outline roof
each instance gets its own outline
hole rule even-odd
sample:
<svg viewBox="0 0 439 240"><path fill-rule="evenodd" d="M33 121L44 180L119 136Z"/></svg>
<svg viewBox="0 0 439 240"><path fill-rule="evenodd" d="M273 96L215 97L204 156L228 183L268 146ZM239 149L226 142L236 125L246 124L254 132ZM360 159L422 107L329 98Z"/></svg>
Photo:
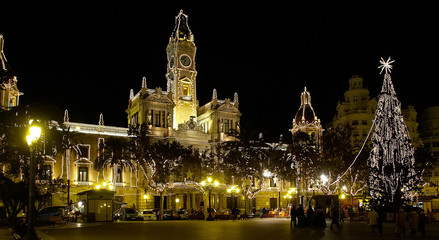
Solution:
<svg viewBox="0 0 439 240"><path fill-rule="evenodd" d="M172 33L171 37L175 38L176 39L185 39L191 41L193 40L193 36L191 31L188 25L188 16L182 12L184 11L182 10L181 9L179 13L175 18L175 27Z"/></svg>
<svg viewBox="0 0 439 240"><path fill-rule="evenodd" d="M310 123L315 121L317 118L313 108L311 104L311 99L310 95L305 86L304 92L302 92L301 97L301 105L298 111L295 116L294 123L298 125L298 124L302 122L306 122Z"/></svg>

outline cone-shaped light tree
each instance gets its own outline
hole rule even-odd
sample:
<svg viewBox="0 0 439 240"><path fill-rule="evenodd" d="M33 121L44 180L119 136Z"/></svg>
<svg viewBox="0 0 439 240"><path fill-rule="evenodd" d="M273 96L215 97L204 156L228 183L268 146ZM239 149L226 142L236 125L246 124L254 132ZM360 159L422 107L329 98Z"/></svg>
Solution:
<svg viewBox="0 0 439 240"><path fill-rule="evenodd" d="M393 61L389 58L385 61L382 57L380 63L381 73L385 71L383 86L378 101L375 118L375 131L372 137L372 149L368 161L370 169L369 178L369 187L373 205L385 205L397 207L401 206L404 202L412 198L413 194L413 190L416 186L418 181L414 166L415 161L414 156L414 149L412 145L407 126L404 121L401 111L401 104L396 95L390 75Z"/></svg>

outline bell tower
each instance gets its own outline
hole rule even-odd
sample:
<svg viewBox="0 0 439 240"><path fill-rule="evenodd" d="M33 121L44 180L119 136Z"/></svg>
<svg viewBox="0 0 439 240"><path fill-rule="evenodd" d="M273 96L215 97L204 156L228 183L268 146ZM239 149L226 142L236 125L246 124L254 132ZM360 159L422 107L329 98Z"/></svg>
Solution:
<svg viewBox="0 0 439 240"><path fill-rule="evenodd" d="M167 63L167 71L166 75L167 81L167 91L170 92L175 105L173 112L173 128L177 129L179 124L189 121L192 117L197 117L196 79L197 72L195 66L195 59L196 47L194 41L194 37L188 25L188 17L181 9L179 13L175 18L175 26L166 49L168 62Z"/></svg>

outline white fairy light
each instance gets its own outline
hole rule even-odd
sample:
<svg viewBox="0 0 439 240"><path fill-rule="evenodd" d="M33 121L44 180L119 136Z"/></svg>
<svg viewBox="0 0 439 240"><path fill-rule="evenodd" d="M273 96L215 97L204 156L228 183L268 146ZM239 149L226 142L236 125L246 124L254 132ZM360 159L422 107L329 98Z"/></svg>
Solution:
<svg viewBox="0 0 439 240"><path fill-rule="evenodd" d="M378 101L375 119L375 131L372 140L373 147L370 153L369 162L370 171L369 178L369 184L371 197L379 203L383 203L383 201L388 201L393 202L399 191L402 198L407 199L411 199L413 195L412 191L417 182L416 173L414 169L414 150L410 140L407 126L405 125L401 111L401 104L396 95L391 79L390 74L394 60L380 58L381 72L384 70L386 72L381 92ZM400 191L401 187L404 187L404 191Z"/></svg>

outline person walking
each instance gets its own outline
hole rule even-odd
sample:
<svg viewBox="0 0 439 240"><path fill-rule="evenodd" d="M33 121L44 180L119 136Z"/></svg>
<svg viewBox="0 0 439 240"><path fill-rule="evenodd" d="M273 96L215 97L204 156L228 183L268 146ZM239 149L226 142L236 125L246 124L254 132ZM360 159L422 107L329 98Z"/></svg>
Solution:
<svg viewBox="0 0 439 240"><path fill-rule="evenodd" d="M332 206L331 217L331 221L330 230L333 230L333 225L335 224L339 230L341 228L339 224L339 214L338 207L334 206L333 208Z"/></svg>
<svg viewBox="0 0 439 240"><path fill-rule="evenodd" d="M296 213L298 221L298 227L303 227L304 225L304 210L302 204L300 204L298 208Z"/></svg>
<svg viewBox="0 0 439 240"><path fill-rule="evenodd" d="M290 212L291 220L290 225L291 229L294 223L294 227L297 227L296 219L297 215L297 211L295 206L294 204L291 208Z"/></svg>
<svg viewBox="0 0 439 240"><path fill-rule="evenodd" d="M371 226L372 232L372 234L375 234L375 228L377 228L378 222L378 214L375 209L376 208L372 208L368 215L368 225Z"/></svg>
<svg viewBox="0 0 439 240"><path fill-rule="evenodd" d="M419 215L418 231L421 233L422 237L425 237L426 235L425 229L425 225L427 220L427 218L424 212L425 211L421 209L418 213Z"/></svg>
<svg viewBox="0 0 439 240"><path fill-rule="evenodd" d="M317 227L326 227L325 214L325 209L324 209L319 205L321 204L317 204L315 213L316 213L315 217L316 221L316 223L315 221Z"/></svg>
<svg viewBox="0 0 439 240"><path fill-rule="evenodd" d="M418 228L419 218L419 216L416 211L412 208L410 212L408 213L407 218L407 223L409 227L410 231L410 236L411 238L416 237L416 233Z"/></svg>
<svg viewBox="0 0 439 240"><path fill-rule="evenodd" d="M354 221L354 216L355 212L354 214L354 209L352 205L350 205L350 207L348 209L348 213L350 220L349 218L350 222L352 222Z"/></svg>
<svg viewBox="0 0 439 240"><path fill-rule="evenodd" d="M401 207L397 213L396 214L395 225L396 223L396 232L398 237L402 235L404 237L405 237L406 231L407 221L406 223L407 218L407 214L405 210Z"/></svg>
<svg viewBox="0 0 439 240"><path fill-rule="evenodd" d="M377 210L378 216L377 221L378 235L381 236L382 234L383 227L383 223L385 218L385 213L383 207L379 206L378 205Z"/></svg>

